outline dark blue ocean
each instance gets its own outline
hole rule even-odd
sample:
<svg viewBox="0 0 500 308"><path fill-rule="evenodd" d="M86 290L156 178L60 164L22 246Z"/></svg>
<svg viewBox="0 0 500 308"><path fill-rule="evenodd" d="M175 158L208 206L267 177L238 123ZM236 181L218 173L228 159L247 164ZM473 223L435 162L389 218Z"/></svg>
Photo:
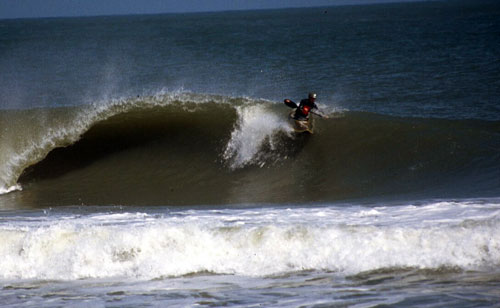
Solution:
<svg viewBox="0 0 500 308"><path fill-rule="evenodd" d="M463 1L457 0L232 12L0 20L0 289L0 301L4 307L148 307L152 306L375 307L494 307L500 304L500 4L496 1ZM314 134L297 134L283 99L299 100L316 91L318 108L325 117L312 115Z"/></svg>

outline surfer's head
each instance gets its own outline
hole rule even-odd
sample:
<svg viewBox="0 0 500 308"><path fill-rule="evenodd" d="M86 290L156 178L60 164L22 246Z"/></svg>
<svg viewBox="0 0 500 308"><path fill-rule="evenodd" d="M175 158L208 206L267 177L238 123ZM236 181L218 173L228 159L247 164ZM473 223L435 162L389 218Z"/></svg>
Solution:
<svg viewBox="0 0 500 308"><path fill-rule="evenodd" d="M317 97L316 93L312 92L311 91L308 95L308 97L309 99L314 101L316 98Z"/></svg>

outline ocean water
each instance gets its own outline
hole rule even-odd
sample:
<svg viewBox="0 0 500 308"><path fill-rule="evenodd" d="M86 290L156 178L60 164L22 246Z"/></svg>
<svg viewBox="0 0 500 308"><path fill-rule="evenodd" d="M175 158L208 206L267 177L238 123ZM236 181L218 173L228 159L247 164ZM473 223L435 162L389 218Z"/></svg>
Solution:
<svg viewBox="0 0 500 308"><path fill-rule="evenodd" d="M148 307L152 306L373 307L489 307L500 306L500 5L495 1L437 1L297 9L187 14L0 20L0 289L0 301L4 307ZM295 134L284 98L298 101L312 91L317 92L319 109L329 118L314 117L314 135Z"/></svg>

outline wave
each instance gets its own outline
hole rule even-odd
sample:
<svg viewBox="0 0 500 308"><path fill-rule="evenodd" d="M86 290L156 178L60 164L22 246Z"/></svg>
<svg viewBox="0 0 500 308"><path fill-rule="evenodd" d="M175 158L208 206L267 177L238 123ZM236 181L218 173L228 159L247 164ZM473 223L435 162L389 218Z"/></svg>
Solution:
<svg viewBox="0 0 500 308"><path fill-rule="evenodd" d="M114 100L97 102L89 106L82 107L22 110L6 110L0 111L0 118L3 125L0 141L1 146L0 157L0 188L2 192L9 192L21 187L17 184L18 177L29 167L44 159L52 151L73 145L83 138L83 143L92 138L102 139L116 134L117 140L110 140L110 146L125 141L121 139L126 135L139 137L130 130L141 126L152 131L142 131L143 134L160 135L154 129L163 125L163 129L181 129L187 127L191 127L195 118L185 119L185 124L180 124L175 118L184 112L184 117L193 115L201 108L213 114L214 122L227 123L235 120L236 108L251 102L259 103L263 102L244 98L234 98L211 95L198 95L190 93L161 93L153 96ZM213 128L210 123L199 123L207 131ZM150 120L157 121L151 125L147 126ZM167 115L167 119L158 118ZM133 140L127 139L123 145L128 142ZM95 133L101 129L104 131Z"/></svg>
<svg viewBox="0 0 500 308"><path fill-rule="evenodd" d="M235 210L187 210L164 213L124 212L116 211L94 214L61 214L27 218L18 217L0 225L0 249L4 261L0 263L0 279L55 279L72 280L88 278L127 277L139 279L151 279L200 273L229 274L252 276L266 276L306 270L328 271L348 275L383 269L390 270L406 269L435 270L451 269L460 271L497 269L500 264L499 219L500 210L498 202L461 201L457 202L440 202L417 206L413 205L368 208L362 207L271 208Z"/></svg>
<svg viewBox="0 0 500 308"><path fill-rule="evenodd" d="M467 197L498 195L500 166L500 123L474 120L450 120L392 117L368 113L330 110L330 119L316 119L314 135L296 135L287 119L288 109L281 103L253 99L189 93L162 93L153 96L114 100L83 107L23 110L5 110L0 112L1 123L5 123L0 141L0 186L3 192L24 188L12 198L25 205L78 204L224 204L264 202L320 202L345 199L423 194L428 197L458 196Z"/></svg>

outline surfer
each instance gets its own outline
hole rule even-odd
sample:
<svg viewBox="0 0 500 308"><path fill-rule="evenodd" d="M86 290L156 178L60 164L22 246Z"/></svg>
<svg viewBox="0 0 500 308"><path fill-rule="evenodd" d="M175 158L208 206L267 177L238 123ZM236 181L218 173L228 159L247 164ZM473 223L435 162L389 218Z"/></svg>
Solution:
<svg viewBox="0 0 500 308"><path fill-rule="evenodd" d="M296 109L292 116L293 119L299 121L305 121L309 119L309 113L313 113L321 117L327 117L319 113L313 112L313 108L319 111L318 107L315 102L317 95L313 92L308 93L308 98L302 99L298 105L289 99L285 99L285 104L290 107Z"/></svg>
<svg viewBox="0 0 500 308"><path fill-rule="evenodd" d="M293 116L295 120L304 120L308 119L309 115L309 112L313 109L318 109L317 105L315 103L316 97L316 93L312 92L310 92L307 99L302 99L300 102L298 107L295 112L294 116Z"/></svg>
<svg viewBox="0 0 500 308"><path fill-rule="evenodd" d="M315 92L310 92L307 99L302 99L298 105L294 102L289 99L285 99L284 102L287 106L291 108L295 108L295 110L290 113L290 119L293 123L293 125L295 132L300 133L306 132L312 134L313 132L313 123L312 118L310 118L309 114L312 113L320 117L326 118L326 116L320 113L318 108L315 102L317 96ZM318 110L318 112L314 112L313 109Z"/></svg>

